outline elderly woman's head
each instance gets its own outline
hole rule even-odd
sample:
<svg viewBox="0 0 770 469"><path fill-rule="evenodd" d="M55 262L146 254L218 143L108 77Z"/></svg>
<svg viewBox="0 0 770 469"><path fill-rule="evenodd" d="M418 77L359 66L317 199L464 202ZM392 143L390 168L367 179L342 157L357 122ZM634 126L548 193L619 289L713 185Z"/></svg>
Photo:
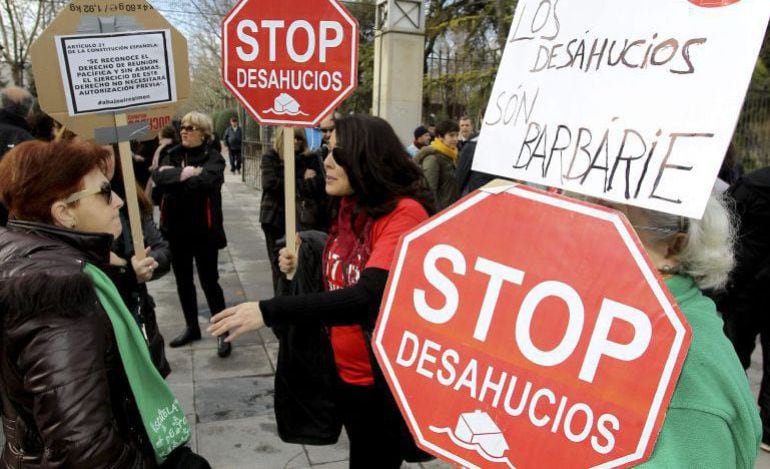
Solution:
<svg viewBox="0 0 770 469"><path fill-rule="evenodd" d="M189 148L197 147L213 139L213 124L211 118L205 114L198 112L190 112L182 118L180 129L181 133L181 142L184 147Z"/></svg>
<svg viewBox="0 0 770 469"><path fill-rule="evenodd" d="M89 143L71 142L47 142L32 141L20 144L5 155L0 165L0 196L9 210L11 218L55 225L91 233L107 233L117 236L122 230L119 215L123 202L112 190L105 173L109 153L103 148Z"/></svg>
<svg viewBox="0 0 770 469"><path fill-rule="evenodd" d="M711 195L702 218L698 220L630 206L617 207L624 212L636 231L654 265L662 273L677 273L691 276L701 289L719 289L724 286L734 265L734 249L735 228L732 217L721 196Z"/></svg>

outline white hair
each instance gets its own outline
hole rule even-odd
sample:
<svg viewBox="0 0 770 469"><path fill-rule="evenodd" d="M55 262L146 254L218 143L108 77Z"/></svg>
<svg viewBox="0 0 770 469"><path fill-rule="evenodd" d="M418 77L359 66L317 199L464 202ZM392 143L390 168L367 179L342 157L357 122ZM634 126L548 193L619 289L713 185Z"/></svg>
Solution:
<svg viewBox="0 0 770 469"><path fill-rule="evenodd" d="M718 290L724 287L735 264L734 246L736 234L736 224L727 204L727 199L722 194L712 194L708 201L702 219L685 219L680 216L646 210L650 225L659 229L658 238L667 238L681 232L687 235L679 256L680 264L679 273L691 276L702 290Z"/></svg>

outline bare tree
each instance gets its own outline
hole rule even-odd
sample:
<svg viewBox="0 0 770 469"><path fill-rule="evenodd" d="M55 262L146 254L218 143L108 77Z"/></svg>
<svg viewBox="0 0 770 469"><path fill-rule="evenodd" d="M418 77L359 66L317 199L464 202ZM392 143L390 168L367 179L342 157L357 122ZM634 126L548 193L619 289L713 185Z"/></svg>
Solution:
<svg viewBox="0 0 770 469"><path fill-rule="evenodd" d="M19 86L25 86L25 76L29 63L29 52L31 44L52 20L63 2L50 0L0 0L0 56L10 69L12 82Z"/></svg>

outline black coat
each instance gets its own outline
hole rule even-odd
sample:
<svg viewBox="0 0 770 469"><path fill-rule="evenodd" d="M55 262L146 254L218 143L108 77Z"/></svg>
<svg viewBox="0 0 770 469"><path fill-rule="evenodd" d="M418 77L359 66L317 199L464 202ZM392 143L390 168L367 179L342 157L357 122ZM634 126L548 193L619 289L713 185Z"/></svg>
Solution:
<svg viewBox="0 0 770 469"><path fill-rule="evenodd" d="M35 139L31 133L30 127L26 120L22 117L17 115L11 114L4 110L0 110L0 158L12 148L22 142Z"/></svg>
<svg viewBox="0 0 770 469"><path fill-rule="evenodd" d="M34 139L30 131L30 126L21 116L10 114L6 111L0 109L0 160L7 151L22 142ZM5 226L8 219L8 211L4 205L0 202L0 226Z"/></svg>
<svg viewBox="0 0 770 469"><path fill-rule="evenodd" d="M11 221L7 229L0 229L0 309L3 321L0 354L0 379L5 446L2 456L2 467L42 467L137 468L154 466L153 455L125 374L110 320L97 299L91 279L82 271L85 261L103 268L108 262L112 236L88 234L36 223Z"/></svg>
<svg viewBox="0 0 770 469"><path fill-rule="evenodd" d="M260 208L260 215L259 220L261 224L269 225L274 228L284 228L284 167L283 162L276 151L271 149L262 156L260 164L261 182L262 194Z"/></svg>
<svg viewBox="0 0 770 469"><path fill-rule="evenodd" d="M342 426L333 402L333 394L335 366L327 329L320 325L290 325L273 327L273 331L280 342L275 377L275 410L278 433L282 440L289 443L319 445L334 444L338 439ZM317 231L300 232L302 242L299 247L297 272L291 282L282 275L279 281L279 295L298 295L323 291L322 254L325 246L327 234Z"/></svg>
<svg viewBox="0 0 770 469"><path fill-rule="evenodd" d="M156 185L155 189L162 192L160 225L163 235L171 242L198 242L221 249L227 245L223 224L221 189L224 182L225 161L219 152L205 144L189 150L181 145L171 148L159 163L159 168L151 174ZM180 181L182 171L185 166L203 167L202 174ZM171 169L159 169L171 165Z"/></svg>
<svg viewBox="0 0 770 469"><path fill-rule="evenodd" d="M490 174L471 170L473 162L479 134L475 133L469 140L464 143L458 157L457 167L455 171L455 175L460 191L460 195L464 196L487 184L498 177Z"/></svg>
<svg viewBox="0 0 770 469"><path fill-rule="evenodd" d="M318 323L274 325L273 330L280 342L275 377L275 411L279 436L283 441L300 444L325 445L336 443L342 428L335 402L336 383L339 379L327 326ZM283 277L279 283L279 294L290 296L324 292L324 281L322 259L327 237L325 233L314 231L300 232L302 242L299 247L297 270L293 279L289 281ZM382 406L372 412L382 412L385 418L398 433L399 451L408 462L426 461L433 458L416 446L369 345L368 350L375 381L375 388L380 396ZM369 324L361 324L366 344L371 344L374 321ZM372 318L376 317L380 302L376 301L369 314ZM387 271L380 271L380 280L383 290L387 279Z"/></svg>
<svg viewBox="0 0 770 469"><path fill-rule="evenodd" d="M732 273L726 290L719 300L720 311L727 315L736 314L752 315L765 310L770 299L770 167L757 170L743 177L728 190L728 194L734 199L735 213L739 219L739 227L736 243L736 266Z"/></svg>
<svg viewBox="0 0 770 469"><path fill-rule="evenodd" d="M298 231L315 230L326 232L328 228L328 213L329 199L325 190L325 174L320 148L318 151L306 154L299 154L296 158L296 169L297 221ZM311 178L303 178L307 168L312 170L317 174Z"/></svg>
<svg viewBox="0 0 770 469"><path fill-rule="evenodd" d="M229 150L233 150L240 151L242 143L242 129L239 125L235 130L230 125L225 131L223 137L225 144Z"/></svg>
<svg viewBox="0 0 770 469"><path fill-rule="evenodd" d="M140 325L147 339L151 358L162 377L166 377L171 371L170 366L166 358L164 346L164 340L159 330L156 317L154 300L148 291L146 283L138 283L130 260L135 254L126 207L119 212L123 229L122 234L113 242L112 251L119 256L127 261L127 265L123 267L111 266L106 271L116 286L125 304ZM151 280L156 280L170 271L171 253L169 245L156 226L151 216L142 218L142 228L145 246L151 247L149 255L159 263L153 273Z"/></svg>

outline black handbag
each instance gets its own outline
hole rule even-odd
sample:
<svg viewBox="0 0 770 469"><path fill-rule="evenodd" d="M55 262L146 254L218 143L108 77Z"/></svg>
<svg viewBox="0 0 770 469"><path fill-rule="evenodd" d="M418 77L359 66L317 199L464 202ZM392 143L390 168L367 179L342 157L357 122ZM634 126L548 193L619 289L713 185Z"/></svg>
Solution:
<svg viewBox="0 0 770 469"><path fill-rule="evenodd" d="M273 331L279 340L279 350L276 366L274 399L277 428L280 439L291 444L328 445L337 443L342 427L334 402L334 382L336 371L330 340L326 328L320 325L309 325L297 326L274 327ZM299 233L302 239L300 247L298 269L293 280L288 282L282 275L278 285L279 295L293 295L323 291L321 258L327 234L316 231L304 231ZM284 240L277 240L277 245L283 244Z"/></svg>

